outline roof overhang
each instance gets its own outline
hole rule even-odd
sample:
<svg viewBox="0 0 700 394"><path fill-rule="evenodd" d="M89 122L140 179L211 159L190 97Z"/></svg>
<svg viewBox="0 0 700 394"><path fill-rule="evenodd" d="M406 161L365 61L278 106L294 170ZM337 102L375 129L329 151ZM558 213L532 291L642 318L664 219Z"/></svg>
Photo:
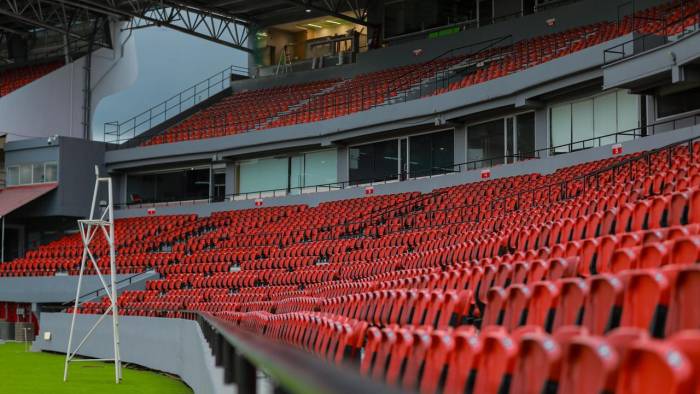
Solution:
<svg viewBox="0 0 700 394"><path fill-rule="evenodd" d="M23 186L18 186L10 187L0 190L0 217L4 217L6 216L15 210L33 201L58 187L58 183L45 183L47 184L42 184Z"/></svg>

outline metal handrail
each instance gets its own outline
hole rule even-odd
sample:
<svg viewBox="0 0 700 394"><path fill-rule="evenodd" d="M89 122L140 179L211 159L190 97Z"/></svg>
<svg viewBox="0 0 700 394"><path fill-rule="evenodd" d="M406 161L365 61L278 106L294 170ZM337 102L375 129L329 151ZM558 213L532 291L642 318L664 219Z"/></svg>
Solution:
<svg viewBox="0 0 700 394"><path fill-rule="evenodd" d="M687 14L685 4L682 0L680 3L665 10L666 14L670 13L679 8L683 10L682 14L679 18L669 21L665 18L653 18L641 16L633 16L633 21L637 19L654 20L652 21L662 22L662 26L657 29L626 41L604 50L603 55L603 62L604 66L611 64L670 42L668 33L670 29L682 24L683 30L676 36L680 38L698 30L697 24L690 26L685 26L690 19L696 18L700 18L700 11ZM656 40L663 39L663 43L659 43L655 41L651 43L651 47L647 48L647 43L650 38ZM641 49L637 51L634 44L641 42Z"/></svg>
<svg viewBox="0 0 700 394"><path fill-rule="evenodd" d="M693 114L684 117L662 121L656 123L604 135L593 137L551 147L538 149L533 151L473 160L437 168L393 174L383 177L363 178L365 179L311 185L228 194L220 198L206 197L201 198L164 200L149 202L117 203L114 207L118 209L178 206L194 204L281 197L333 191L392 183L407 179L426 178L453 174L522 161L542 158L544 153L551 155L574 152L636 139L655 134L657 129L667 125L670 129L676 129L677 124L688 124L691 120L693 125L700 124L700 114Z"/></svg>
<svg viewBox="0 0 700 394"><path fill-rule="evenodd" d="M231 75L238 74L247 75L249 69L231 64L230 66L193 85L125 121L105 122L103 138L106 143L120 143L135 138L140 132L144 132L158 125L230 87Z"/></svg>
<svg viewBox="0 0 700 394"><path fill-rule="evenodd" d="M232 324L207 313L197 313L196 319L212 349L217 366L223 367L225 383L236 383L237 392L247 394L256 392L257 371L261 371L273 381L275 386L284 392L302 394L336 394L379 393L396 393L395 389L360 375L356 365L347 365L343 368L296 348L243 330Z"/></svg>
<svg viewBox="0 0 700 394"><path fill-rule="evenodd" d="M125 283L129 285L133 284L135 278L152 274L156 271L153 270L149 270L132 275L128 277L115 282L115 287ZM99 297L100 293L105 291L105 288L100 288L80 295L78 299L80 300L87 299L85 298L91 299ZM67 307L72 305L76 300L71 300L63 303L60 305Z"/></svg>

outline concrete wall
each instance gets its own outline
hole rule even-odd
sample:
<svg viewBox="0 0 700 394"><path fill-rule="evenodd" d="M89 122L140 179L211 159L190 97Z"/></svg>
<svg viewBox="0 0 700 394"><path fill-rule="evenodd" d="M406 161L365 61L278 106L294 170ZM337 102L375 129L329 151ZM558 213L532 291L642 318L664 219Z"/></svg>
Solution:
<svg viewBox="0 0 700 394"><path fill-rule="evenodd" d="M85 56L23 87L0 99L0 131L9 133L7 141L35 137L47 137L57 134L62 136L83 137L84 77ZM128 87L136 80L137 70L135 45L133 39L123 43L129 33L122 34L120 25L114 24L112 28L112 40L116 49L99 49L92 54L92 76L91 80L92 98L91 107L93 111L101 99Z"/></svg>
<svg viewBox="0 0 700 394"><path fill-rule="evenodd" d="M0 301L13 302L40 303L61 303L70 301L75 299L75 294L78 280L78 276L52 276L50 277L0 277ZM81 295L103 288L97 276L93 275L88 275L83 278ZM145 289L145 281L157 278L159 274L152 273L145 273L136 278L133 286L129 289ZM117 275L117 282L135 275L130 274L128 275ZM116 286L121 289L121 285Z"/></svg>
<svg viewBox="0 0 700 394"><path fill-rule="evenodd" d="M695 61L700 57L700 30L681 39L614 63L604 67L604 88L620 87L631 88L648 88L648 84L660 80L666 83L671 79L671 74L673 69Z"/></svg>
<svg viewBox="0 0 700 394"><path fill-rule="evenodd" d="M120 320L121 357L124 362L135 364L155 370L177 375L198 394L208 394L231 393L235 388L223 385L223 370L215 368L213 357L197 323L188 320L123 316ZM71 315L62 313L46 313L41 316L40 322L41 332L35 341L32 350L66 353ZM78 354L90 358L113 358L111 322L107 318L95 331L94 335L86 342ZM99 317L94 315L78 315L75 328L75 338L82 338ZM51 332L53 338L49 341L43 340L43 332ZM70 368L80 368L77 363Z"/></svg>
<svg viewBox="0 0 700 394"><path fill-rule="evenodd" d="M552 173L559 169L583 163L612 157L611 145L535 160L531 160L493 167L490 174L492 179L535 173L546 174ZM374 186L376 194L392 194L404 192L419 192L426 193L439 188L480 181L481 170L473 170L460 173L417 179ZM264 199L264 206L277 206L303 204L315 206L322 202L361 197L365 195L363 186L343 190ZM700 136L700 125L680 129L672 132L666 132L623 143L624 154L644 151L668 145L680 141ZM166 215L194 213L203 216L209 216L211 212L255 208L253 200L213 203L188 204L168 206L161 206L156 209L158 215ZM146 216L146 208L134 208L116 211L114 215L121 218L128 217Z"/></svg>

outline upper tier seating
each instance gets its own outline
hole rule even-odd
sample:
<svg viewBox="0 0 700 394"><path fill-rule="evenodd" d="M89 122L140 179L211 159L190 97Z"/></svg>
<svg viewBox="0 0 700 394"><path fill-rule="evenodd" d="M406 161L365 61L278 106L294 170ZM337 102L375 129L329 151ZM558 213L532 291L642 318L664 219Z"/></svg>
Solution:
<svg viewBox="0 0 700 394"><path fill-rule="evenodd" d="M46 75L63 66L63 62L53 62L44 64L27 66L15 68L0 72L0 97L7 95L16 90Z"/></svg>
<svg viewBox="0 0 700 394"><path fill-rule="evenodd" d="M211 106L202 110L161 134L145 142L144 145L149 145L207 138L236 134L250 130L266 128L268 121L279 114L289 110L292 106L297 105L312 94L319 94L339 81L330 80L300 85L295 85L247 91L236 92Z"/></svg>
<svg viewBox="0 0 700 394"><path fill-rule="evenodd" d="M421 95L442 93L471 86L522 71L529 68L611 40L633 32L658 34L672 36L699 22L700 1L685 1L682 8L676 3L638 11L634 17L628 15L619 22L602 22L532 39L520 41L512 45L489 48L458 56L443 57L427 62L368 73L342 81L332 80L235 93L208 108L202 110L173 127L145 141L142 145L150 145L208 138L318 121L348 115L400 100L411 88L428 81L427 88L421 90Z"/></svg>

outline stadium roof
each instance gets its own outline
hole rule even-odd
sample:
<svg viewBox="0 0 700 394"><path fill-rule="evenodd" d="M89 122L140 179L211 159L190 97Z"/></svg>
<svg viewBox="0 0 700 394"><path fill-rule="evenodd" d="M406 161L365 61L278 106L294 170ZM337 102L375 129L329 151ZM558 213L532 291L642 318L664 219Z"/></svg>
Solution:
<svg viewBox="0 0 700 394"><path fill-rule="evenodd" d="M94 38L97 46L110 46L108 35L92 32L99 26L93 21L111 19L131 21L128 28L134 29L155 26L165 27L249 52L247 40L251 28L264 27L324 15L332 16L359 24L365 24L367 7L375 0L215 0L211 1L201 0L5 0L0 3L0 33L27 34L37 29L51 30L66 35L69 39L80 42L88 42Z"/></svg>

